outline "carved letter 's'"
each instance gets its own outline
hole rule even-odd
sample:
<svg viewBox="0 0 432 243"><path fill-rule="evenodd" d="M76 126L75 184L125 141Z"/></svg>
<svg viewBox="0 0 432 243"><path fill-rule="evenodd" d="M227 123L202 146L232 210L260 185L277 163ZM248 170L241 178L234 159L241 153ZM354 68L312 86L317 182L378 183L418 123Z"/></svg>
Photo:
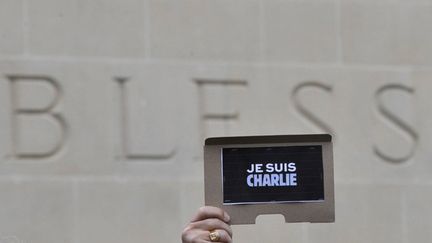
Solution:
<svg viewBox="0 0 432 243"><path fill-rule="evenodd" d="M328 85L313 81L309 81L300 84L295 87L292 94L293 102L296 109L299 113L313 124L320 130L327 133L334 135L334 133L330 126L325 123L320 119L311 111L306 106L302 104L300 97L300 92L301 94L302 90L308 89L312 89L321 90L329 93L332 92L332 87Z"/></svg>
<svg viewBox="0 0 432 243"><path fill-rule="evenodd" d="M410 87L405 86L398 84L391 84L380 87L382 88L378 89L375 95L378 111L382 118L395 125L395 129L399 130L403 134L407 135L407 139L410 141L411 145L409 152L405 156L396 157L382 152L375 144L374 151L376 155L385 161L393 163L401 163L406 161L410 159L414 154L417 146L418 140L418 135L416 131L402 120L394 114L387 108L386 108L381 99L382 95L387 92L394 91L400 91L412 94L414 93L414 89Z"/></svg>

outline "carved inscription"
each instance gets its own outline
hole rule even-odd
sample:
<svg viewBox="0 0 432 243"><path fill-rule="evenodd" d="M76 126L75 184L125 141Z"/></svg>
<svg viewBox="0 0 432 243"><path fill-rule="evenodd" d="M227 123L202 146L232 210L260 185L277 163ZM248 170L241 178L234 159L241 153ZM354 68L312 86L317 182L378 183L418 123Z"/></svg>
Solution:
<svg viewBox="0 0 432 243"><path fill-rule="evenodd" d="M43 159L54 156L62 149L66 141L67 129L66 121L62 115L53 109L59 104L62 97L62 91L61 87L57 81L51 77L45 76L8 75L7 77L10 82L11 112L12 156L18 158ZM21 151L21 147L23 137L27 140L37 143L43 138L22 134L22 129L20 126L20 120L25 119L29 120L37 118L39 122L47 123L53 128L52 133L57 134L57 140L52 142L53 145L48 149L37 151ZM47 105L39 107L21 107L18 101L21 99L18 85L21 84L31 85L37 83L41 83L50 87L54 90L54 98Z"/></svg>
<svg viewBox="0 0 432 243"><path fill-rule="evenodd" d="M292 92L292 97L293 103L296 109L299 113L301 115L307 120L314 125L317 129L330 134L334 135L334 131L330 127L329 125L324 122L319 118L309 109L302 103L301 98L301 94L303 90L310 89L314 89L327 92L327 93L331 93L333 88L329 85L324 84L316 81L307 81L302 83L301 83L294 88Z"/></svg>
<svg viewBox="0 0 432 243"><path fill-rule="evenodd" d="M131 131L129 119L130 115L127 103L128 96L127 89L127 82L129 82L129 78L125 77L115 77L114 79L118 84L120 92L120 126L122 145L121 152L121 156L123 159L134 160L144 160L148 159L153 160L166 160L172 158L176 153L175 147L171 150L164 153L137 153L131 152L130 147L130 134L134 131Z"/></svg>
<svg viewBox="0 0 432 243"><path fill-rule="evenodd" d="M18 159L45 159L57 155L65 146L68 133L68 125L63 115L58 111L58 107L61 103L63 92L61 85L53 78L49 76L27 75L6 75L10 88L11 120L10 124L11 138L11 156ZM201 121L201 138L206 136L208 122L219 122L224 125L224 133L229 133L228 127L230 122L237 120L240 116L239 110L233 107L230 92L235 92L248 86L248 81L242 80L194 79L198 89L199 113ZM384 95L392 93L413 96L415 92L414 88L400 84L386 84L377 89L374 96L376 109L378 116L384 124L388 126L407 144L407 151L395 155L378 144L372 144L374 154L383 161L395 164L400 164L413 158L419 144L419 135L412 125L408 123L387 106L384 101ZM126 77L115 77L114 80L119 90L119 126L121 145L121 158L128 160L167 160L176 155L176 148L171 146L160 150L153 150L158 144L147 151L136 152L131 139L138 128L129 124L134 120L128 104L128 91L130 80ZM304 99L309 91L332 94L334 90L333 86L317 81L305 81L296 85L291 92L292 104L297 112L309 123L313 125L316 129L334 135L335 131L314 112L312 106L308 106ZM42 93L33 92L32 88L37 86ZM46 95L42 92L47 92L52 95ZM29 99L25 94L31 94ZM42 131L35 131L42 127ZM31 103L34 99L38 102ZM38 146L41 142L44 146Z"/></svg>
<svg viewBox="0 0 432 243"><path fill-rule="evenodd" d="M401 139L406 139L410 143L410 147L409 152L405 155L398 157L396 157L390 154L387 154L381 151L378 146L374 145L373 149L375 154L383 160L392 163L400 163L405 162L413 157L415 153L417 146L419 137L416 131L409 125L400 118L390 111L384 104L382 100L382 97L384 93L396 91L403 92L407 93L411 95L416 91L413 88L398 84L389 84L379 88L375 94L375 98L377 106L378 111L383 120L387 121L390 127L392 127L405 136L401 136Z"/></svg>

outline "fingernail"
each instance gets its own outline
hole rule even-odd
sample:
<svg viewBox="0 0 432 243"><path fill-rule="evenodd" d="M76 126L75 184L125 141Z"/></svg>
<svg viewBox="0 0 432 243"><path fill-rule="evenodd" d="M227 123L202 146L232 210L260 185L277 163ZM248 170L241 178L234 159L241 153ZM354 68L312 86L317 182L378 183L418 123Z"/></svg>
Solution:
<svg viewBox="0 0 432 243"><path fill-rule="evenodd" d="M225 211L224 214L224 218L226 222L229 222L230 221L230 217Z"/></svg>

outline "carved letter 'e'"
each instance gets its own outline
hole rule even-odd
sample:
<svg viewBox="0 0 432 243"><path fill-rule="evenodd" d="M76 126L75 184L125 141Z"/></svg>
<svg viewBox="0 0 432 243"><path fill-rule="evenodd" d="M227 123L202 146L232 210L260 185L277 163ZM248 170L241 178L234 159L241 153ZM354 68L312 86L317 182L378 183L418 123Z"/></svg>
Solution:
<svg viewBox="0 0 432 243"><path fill-rule="evenodd" d="M202 125L201 129L202 137L204 137L207 131L205 123L209 121L220 121L227 122L231 120L235 120L239 118L239 113L237 110L231 111L217 111L217 112L206 110L205 104L211 101L206 96L204 91L205 87L217 87L221 88L221 87L225 88L228 94L228 88L237 86L238 87L246 87L249 83L245 80L229 80L207 79L196 79L194 80L197 85L199 89L199 94L200 114L202 122L201 125ZM220 97L220 99L215 102L226 102L227 97ZM229 126L225 126L225 132L229 134L228 127Z"/></svg>

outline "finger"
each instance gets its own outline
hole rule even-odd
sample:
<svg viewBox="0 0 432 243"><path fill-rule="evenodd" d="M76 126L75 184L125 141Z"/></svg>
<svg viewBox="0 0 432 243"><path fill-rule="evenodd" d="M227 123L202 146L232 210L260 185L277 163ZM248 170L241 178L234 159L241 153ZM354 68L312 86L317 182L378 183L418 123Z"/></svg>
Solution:
<svg viewBox="0 0 432 243"><path fill-rule="evenodd" d="M230 220L230 218L228 214L223 210L219 208L210 206L204 206L199 209L196 215L192 218L191 222L194 222L203 220L209 218L218 218L223 221L228 223Z"/></svg>
<svg viewBox="0 0 432 243"><path fill-rule="evenodd" d="M232 230L230 226L226 223L216 218L210 218L204 220L192 223L191 222L191 227L209 231L220 229L225 231L230 235L228 236L232 237Z"/></svg>
<svg viewBox="0 0 432 243"><path fill-rule="evenodd" d="M232 241L232 237L224 230L216 229L218 230L214 230L219 236L219 240L217 242L227 243L231 243ZM210 238L210 232L208 232L207 239L206 240L210 241L208 242L213 242Z"/></svg>
<svg viewBox="0 0 432 243"><path fill-rule="evenodd" d="M207 230L197 229L191 228L189 228L185 230L182 235L182 242L185 243L206 243L209 233Z"/></svg>
<svg viewBox="0 0 432 243"><path fill-rule="evenodd" d="M232 239L231 236L229 236L227 232L223 230L215 230L219 236L218 242L214 242L210 240L210 232L206 230L196 229L188 231L186 234L185 233L182 237L182 241L185 243L192 243L190 242L199 243L209 243L207 242L216 243L232 243Z"/></svg>

